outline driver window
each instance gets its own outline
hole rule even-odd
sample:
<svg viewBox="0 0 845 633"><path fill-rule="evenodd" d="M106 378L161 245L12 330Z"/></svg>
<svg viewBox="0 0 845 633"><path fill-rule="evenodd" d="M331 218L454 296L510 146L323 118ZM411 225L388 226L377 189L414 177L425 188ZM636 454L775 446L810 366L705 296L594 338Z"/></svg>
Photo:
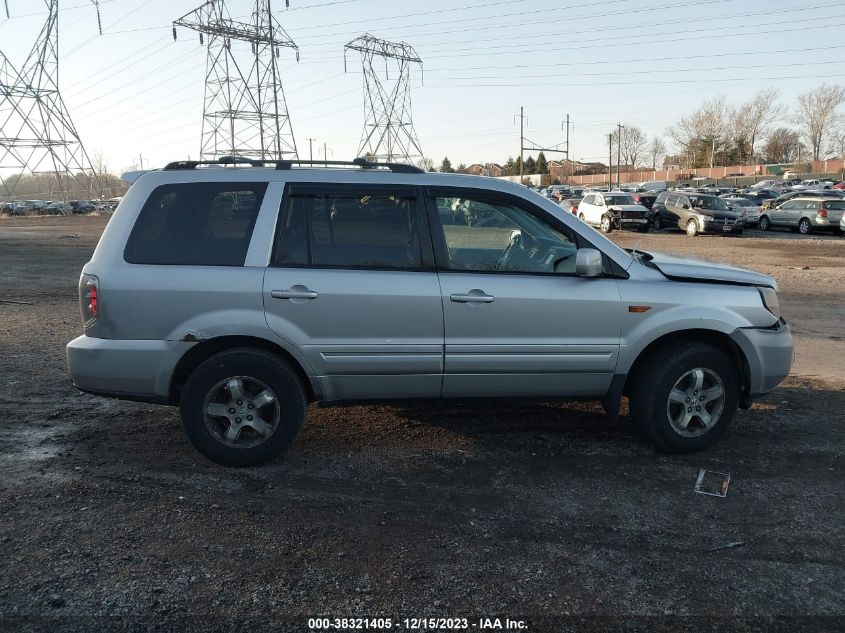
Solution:
<svg viewBox="0 0 845 633"><path fill-rule="evenodd" d="M444 213L439 214L448 256L448 270L461 271L542 273L575 274L576 245L573 239L525 210L508 203L459 197L436 197L433 202L438 210L445 208L455 209L454 216L460 219L452 223L442 222Z"/></svg>

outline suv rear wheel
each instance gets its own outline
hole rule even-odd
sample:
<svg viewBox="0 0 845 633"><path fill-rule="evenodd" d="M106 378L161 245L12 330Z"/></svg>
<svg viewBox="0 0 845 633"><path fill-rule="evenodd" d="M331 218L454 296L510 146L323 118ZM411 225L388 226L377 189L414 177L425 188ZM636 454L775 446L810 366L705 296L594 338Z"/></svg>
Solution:
<svg viewBox="0 0 845 633"><path fill-rule="evenodd" d="M689 453L709 447L724 433L734 416L738 407L740 392L740 375L732 359L719 349L706 343L687 342L656 350L640 367L631 389L629 407L633 423L660 449L672 453Z"/></svg>
<svg viewBox="0 0 845 633"><path fill-rule="evenodd" d="M809 234L811 229L811 224L808 218L803 218L799 221L798 228L798 232L803 235Z"/></svg>
<svg viewBox="0 0 845 633"><path fill-rule="evenodd" d="M183 427L193 446L206 457L218 463L229 466L246 466L260 464L284 452L293 442L303 427L307 405L306 397L297 375L274 355L259 349L240 348L218 353L203 362L189 377L182 392L180 405Z"/></svg>

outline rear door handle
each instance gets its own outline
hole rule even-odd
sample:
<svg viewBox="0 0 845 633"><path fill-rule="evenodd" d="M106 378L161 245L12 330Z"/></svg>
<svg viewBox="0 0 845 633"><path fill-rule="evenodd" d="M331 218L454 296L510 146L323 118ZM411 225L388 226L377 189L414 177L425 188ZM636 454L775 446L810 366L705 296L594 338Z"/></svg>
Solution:
<svg viewBox="0 0 845 633"><path fill-rule="evenodd" d="M271 290L271 298L282 299L315 299L319 297L318 292L310 290L306 286L296 285L286 290Z"/></svg>
<svg viewBox="0 0 845 633"><path fill-rule="evenodd" d="M451 294L449 299L453 302L462 303L491 303L495 300L494 296L485 294L483 291L473 290L466 294Z"/></svg>

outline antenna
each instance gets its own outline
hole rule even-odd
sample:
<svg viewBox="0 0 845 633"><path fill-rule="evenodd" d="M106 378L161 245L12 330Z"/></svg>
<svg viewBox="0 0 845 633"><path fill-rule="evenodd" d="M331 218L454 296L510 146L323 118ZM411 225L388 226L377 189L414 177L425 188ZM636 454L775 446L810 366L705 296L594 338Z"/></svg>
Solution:
<svg viewBox="0 0 845 633"><path fill-rule="evenodd" d="M198 8L173 22L173 37L177 37L177 25L198 32L201 46L207 36L207 64L200 159L211 159L231 155L269 159L298 158L297 151L278 66L279 49L292 48L299 62L299 49L272 14L271 0L255 0L250 23L231 19L225 0L209 0ZM239 48L238 43L248 43L249 47Z"/></svg>
<svg viewBox="0 0 845 633"><path fill-rule="evenodd" d="M93 187L93 168L60 94L58 81L59 62L58 0L44 0L49 15L19 73L4 53L0 52L0 176L4 176L0 185L0 195L12 198L23 176L37 177L46 173L50 176L49 197L68 199L72 188L90 193ZM99 0L90 0L97 7L99 23Z"/></svg>
<svg viewBox="0 0 845 633"><path fill-rule="evenodd" d="M346 66L346 49L360 52L363 66L365 107L365 121L358 155L376 161L413 163L423 156L413 125L411 110L410 63L418 63L422 68L422 61L412 47L405 42L396 43L376 38L369 34L364 34L344 45L344 65ZM392 83L388 71L388 62L391 58L397 61L398 70ZM382 81L376 66L376 57L384 58L385 77Z"/></svg>

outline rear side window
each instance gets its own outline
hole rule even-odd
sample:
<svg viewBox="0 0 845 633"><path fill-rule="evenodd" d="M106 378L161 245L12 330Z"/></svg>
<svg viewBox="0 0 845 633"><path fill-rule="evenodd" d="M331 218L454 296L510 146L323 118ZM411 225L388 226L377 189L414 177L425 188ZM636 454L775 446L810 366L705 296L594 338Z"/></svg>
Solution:
<svg viewBox="0 0 845 633"><path fill-rule="evenodd" d="M300 266L385 269L421 269L421 254L416 221L416 199L410 196L378 194L344 194L296 194L288 196L284 205L274 252L273 263L278 266Z"/></svg>
<svg viewBox="0 0 845 633"><path fill-rule="evenodd" d="M131 233L124 252L125 262L136 264L228 266L243 266L257 215L267 187L266 183L180 183L161 186L153 190L138 217Z"/></svg>
<svg viewBox="0 0 845 633"><path fill-rule="evenodd" d="M841 211L845 210L845 200L839 200L835 201L826 201L822 203L823 208L829 210Z"/></svg>

